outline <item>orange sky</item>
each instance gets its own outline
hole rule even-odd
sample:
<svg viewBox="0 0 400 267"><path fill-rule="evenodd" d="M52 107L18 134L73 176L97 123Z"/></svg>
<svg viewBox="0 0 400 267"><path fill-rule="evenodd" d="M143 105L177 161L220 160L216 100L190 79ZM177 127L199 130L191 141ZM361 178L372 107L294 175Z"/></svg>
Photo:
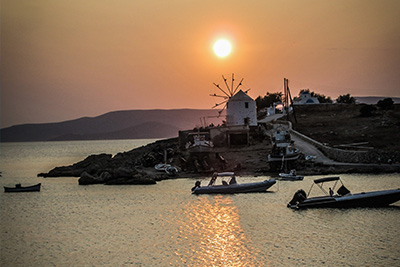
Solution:
<svg viewBox="0 0 400 267"><path fill-rule="evenodd" d="M61 121L86 116L95 116L114 110L138 109L211 108L217 100L208 95L217 92L212 82L222 83L221 74L229 76L234 72L238 79L244 78L244 89L251 88L249 95L254 98L267 92L282 91L284 78L288 78L293 96L305 88L335 98L339 95L349 93L354 96L381 96L400 97L400 1L376 0L338 0L332 1L300 0L269 1L265 0L233 1L204 0L200 1L182 0L159 1L103 0L1 0L1 127L24 123ZM226 37L233 42L233 52L225 59L216 58L212 50L213 42L220 37Z"/></svg>

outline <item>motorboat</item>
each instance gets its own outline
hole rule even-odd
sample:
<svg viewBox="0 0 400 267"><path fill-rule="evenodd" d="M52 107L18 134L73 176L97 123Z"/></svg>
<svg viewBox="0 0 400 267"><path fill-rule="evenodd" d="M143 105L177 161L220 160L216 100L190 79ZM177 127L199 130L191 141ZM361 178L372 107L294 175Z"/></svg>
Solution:
<svg viewBox="0 0 400 267"><path fill-rule="evenodd" d="M293 169L288 173L279 173L280 179L281 180L285 180L294 181L303 180L304 178L304 176L300 175L298 175L295 169Z"/></svg>
<svg viewBox="0 0 400 267"><path fill-rule="evenodd" d="M268 154L268 162L270 166L271 170L280 170L294 168L296 167L296 162L300 155L300 151L292 146L291 144L283 143L273 144L272 150L270 154Z"/></svg>
<svg viewBox="0 0 400 267"><path fill-rule="evenodd" d="M285 143L290 144L291 142L291 138L290 134L287 130L279 129L278 130L274 132L273 136L271 137L271 141L274 143Z"/></svg>
<svg viewBox="0 0 400 267"><path fill-rule="evenodd" d="M353 194L346 188L340 178L341 177L324 177L326 178L315 179L307 195L304 190L300 189L294 195L292 199L287 205L287 207L295 209L318 208L343 208L366 207L380 207L389 205L400 200L400 189L384 190L378 191L364 192ZM318 186L324 193L324 196L309 197L314 184ZM329 182L334 184L328 190L323 185ZM335 195L334 191L340 181L339 187Z"/></svg>
<svg viewBox="0 0 400 267"><path fill-rule="evenodd" d="M41 183L38 183L38 184L30 186L26 186L26 187L21 186L21 184L16 184L15 187L8 187L4 186L4 192L36 192L40 191L41 185Z"/></svg>
<svg viewBox="0 0 400 267"><path fill-rule="evenodd" d="M274 145L271 152L268 156L268 161L271 162L277 162L279 163L283 161L295 161L299 158L300 152L300 151L289 144L278 144Z"/></svg>
<svg viewBox="0 0 400 267"><path fill-rule="evenodd" d="M275 179L271 179L260 182L246 183L239 184L236 180L235 174L232 172L225 172L221 173L214 173L210 181L207 186L201 186L201 181L196 181L195 185L192 189L192 194L226 194L245 193L264 192L276 183ZM228 181L222 180L222 184L217 185L216 182L218 177L228 177Z"/></svg>

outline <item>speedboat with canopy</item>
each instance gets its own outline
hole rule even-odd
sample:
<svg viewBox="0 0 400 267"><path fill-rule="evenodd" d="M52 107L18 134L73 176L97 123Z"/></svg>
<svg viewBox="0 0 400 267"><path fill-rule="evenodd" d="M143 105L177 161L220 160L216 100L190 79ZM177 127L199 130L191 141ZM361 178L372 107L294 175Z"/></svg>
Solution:
<svg viewBox="0 0 400 267"><path fill-rule="evenodd" d="M341 177L326 177L326 178L315 179L307 195L303 189L298 190L294 195L291 201L287 205L287 207L295 209L316 208L343 208L366 207L380 207L389 205L400 200L400 189L384 190L378 191L364 192L353 194L346 188L340 178ZM320 188L324 193L326 195L314 197L309 197L314 184ZM327 190L323 185L328 182L334 185ZM338 187L336 194L333 191Z"/></svg>
<svg viewBox="0 0 400 267"><path fill-rule="evenodd" d="M210 181L207 186L201 186L201 181L196 181L195 185L192 189L192 194L228 194L243 193L264 192L276 183L275 179L271 179L260 182L246 183L241 184L237 183L235 175L233 172L225 172L221 173L214 173ZM222 180L222 184L217 185L216 182L218 177L228 177L229 182Z"/></svg>

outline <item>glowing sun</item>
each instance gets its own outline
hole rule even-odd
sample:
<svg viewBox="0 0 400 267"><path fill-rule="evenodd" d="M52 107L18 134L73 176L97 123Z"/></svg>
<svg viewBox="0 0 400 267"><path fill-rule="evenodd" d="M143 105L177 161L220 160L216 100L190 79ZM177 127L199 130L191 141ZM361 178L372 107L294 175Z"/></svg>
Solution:
<svg viewBox="0 0 400 267"><path fill-rule="evenodd" d="M231 43L228 40L224 39L218 39L214 44L213 49L215 54L219 57L225 57L229 55L232 49Z"/></svg>

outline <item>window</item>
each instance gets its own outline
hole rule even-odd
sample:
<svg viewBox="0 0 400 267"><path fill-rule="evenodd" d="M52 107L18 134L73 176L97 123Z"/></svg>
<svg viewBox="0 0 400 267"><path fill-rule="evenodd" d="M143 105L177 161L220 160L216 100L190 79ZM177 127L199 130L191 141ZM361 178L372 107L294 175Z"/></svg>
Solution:
<svg viewBox="0 0 400 267"><path fill-rule="evenodd" d="M245 102L245 107L246 109L249 108L249 103L247 102Z"/></svg>

